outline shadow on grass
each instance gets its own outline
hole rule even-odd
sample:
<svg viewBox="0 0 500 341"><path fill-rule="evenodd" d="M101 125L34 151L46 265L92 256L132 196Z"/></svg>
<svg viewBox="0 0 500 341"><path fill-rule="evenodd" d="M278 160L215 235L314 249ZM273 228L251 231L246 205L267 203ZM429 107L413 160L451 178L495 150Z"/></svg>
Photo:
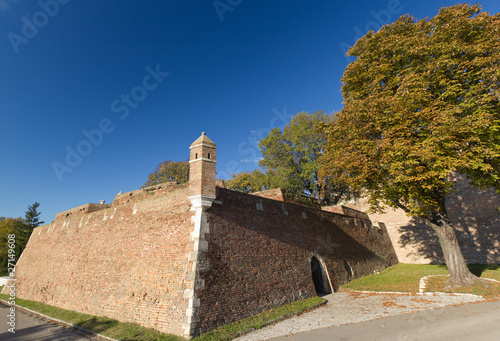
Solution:
<svg viewBox="0 0 500 341"><path fill-rule="evenodd" d="M472 265L468 265L470 271L475 275L479 277L481 277L482 273L486 270L491 270L495 271L496 270L500 270L500 265L482 264L470 264Z"/></svg>

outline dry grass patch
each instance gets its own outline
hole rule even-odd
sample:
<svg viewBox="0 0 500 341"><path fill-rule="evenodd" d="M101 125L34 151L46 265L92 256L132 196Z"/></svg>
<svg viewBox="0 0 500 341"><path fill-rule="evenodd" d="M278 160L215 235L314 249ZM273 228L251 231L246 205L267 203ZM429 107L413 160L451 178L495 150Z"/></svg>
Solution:
<svg viewBox="0 0 500 341"><path fill-rule="evenodd" d="M485 279L481 281L476 282L474 286L468 287L462 287L447 289L445 289L445 283L447 279L447 276L441 276L435 277L428 278L425 291L428 292L460 293L463 294L472 294L484 297L486 299L496 299L500 298L500 283L498 282L489 281Z"/></svg>

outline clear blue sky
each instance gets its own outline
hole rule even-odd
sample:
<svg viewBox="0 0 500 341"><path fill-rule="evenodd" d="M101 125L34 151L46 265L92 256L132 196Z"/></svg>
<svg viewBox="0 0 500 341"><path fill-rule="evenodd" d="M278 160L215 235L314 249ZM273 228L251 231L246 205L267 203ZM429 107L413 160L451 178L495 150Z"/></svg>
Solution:
<svg viewBox="0 0 500 341"><path fill-rule="evenodd" d="M226 179L230 173L255 169L260 155L255 143L268 134L270 128L283 125L297 112L322 110L329 113L341 109L340 78L348 63L344 50L369 29L378 30L383 23L395 21L400 15L408 13L420 19L434 16L440 7L454 5L454 1L417 0L307 1L193 0L189 1L129 0L44 0L40 1L0 0L0 163L0 216L14 217L23 216L29 204L40 201L43 221L50 223L58 212L86 203L104 199L109 204L118 192L135 190L145 182L148 174L163 160L187 160L190 144L204 131L218 146L218 175ZM500 3L496 0L481 1L483 8L493 14L500 12Z"/></svg>

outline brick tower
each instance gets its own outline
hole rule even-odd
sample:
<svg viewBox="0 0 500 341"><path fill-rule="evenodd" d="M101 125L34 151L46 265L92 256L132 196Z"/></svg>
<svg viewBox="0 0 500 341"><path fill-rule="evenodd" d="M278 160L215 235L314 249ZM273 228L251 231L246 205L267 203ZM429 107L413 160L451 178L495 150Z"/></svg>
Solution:
<svg viewBox="0 0 500 341"><path fill-rule="evenodd" d="M201 136L190 146L190 165L189 188L190 197L199 196L215 199L216 171L216 144L206 136L204 131Z"/></svg>

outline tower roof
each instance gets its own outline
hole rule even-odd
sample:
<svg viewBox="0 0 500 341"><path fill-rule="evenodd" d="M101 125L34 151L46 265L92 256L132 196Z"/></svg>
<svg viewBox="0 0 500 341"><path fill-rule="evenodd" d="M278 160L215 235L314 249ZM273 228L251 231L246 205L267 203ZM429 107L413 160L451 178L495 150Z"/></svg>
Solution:
<svg viewBox="0 0 500 341"><path fill-rule="evenodd" d="M205 145L213 147L216 147L216 145L211 139L207 137L205 132L202 132L202 135L195 141L191 144L191 148L192 147L199 145Z"/></svg>

